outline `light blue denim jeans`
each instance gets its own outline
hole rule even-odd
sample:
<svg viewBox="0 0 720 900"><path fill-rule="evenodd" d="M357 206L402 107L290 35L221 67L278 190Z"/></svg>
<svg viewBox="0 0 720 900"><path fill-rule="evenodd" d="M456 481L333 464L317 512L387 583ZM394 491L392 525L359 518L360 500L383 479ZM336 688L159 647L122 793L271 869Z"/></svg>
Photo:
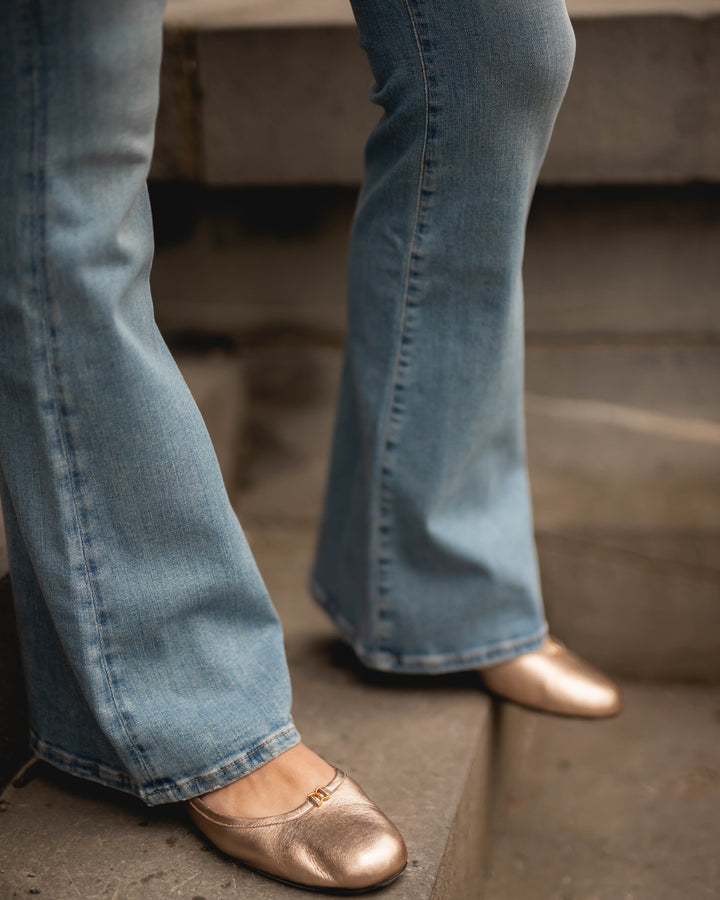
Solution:
<svg viewBox="0 0 720 900"><path fill-rule="evenodd" d="M241 777L296 743L280 626L227 498L203 423L154 325L148 286L153 240L145 184L152 149L161 37L162 0L7 0L0 11L0 483L30 705L34 750L67 771L134 793L150 804L186 799ZM367 145L368 171L356 218L350 264L349 336L328 498L313 581L316 594L365 663L380 668L419 671L462 669L536 648L545 632L533 544L522 425L522 299L520 269L525 221L534 183L571 66L573 41L562 0L356 0L356 14L376 80L372 95L386 113Z"/></svg>
<svg viewBox="0 0 720 900"><path fill-rule="evenodd" d="M203 421L154 324L148 282L153 243L145 180L151 156L157 100L163 2L154 0L6 0L0 13L0 355L2 498L30 706L33 747L41 757L73 773L135 793L151 804L184 799L237 779L298 742L290 714L290 690L280 626L228 499Z"/></svg>
<svg viewBox="0 0 720 900"><path fill-rule="evenodd" d="M537 176L572 66L575 42L563 0L354 0L355 13L375 77L371 98L385 111L366 148L366 176L355 219L350 260L348 335L332 462L312 590L361 659L370 667L411 673L461 670L504 660L539 647L546 633L537 569L525 457L523 401L523 302L521 269L526 219Z"/></svg>

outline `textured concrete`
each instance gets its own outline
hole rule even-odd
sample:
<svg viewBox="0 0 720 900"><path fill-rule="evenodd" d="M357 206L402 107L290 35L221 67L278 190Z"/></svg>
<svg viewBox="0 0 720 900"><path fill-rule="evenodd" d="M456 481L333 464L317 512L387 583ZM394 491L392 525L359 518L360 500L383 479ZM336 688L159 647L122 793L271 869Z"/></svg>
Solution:
<svg viewBox="0 0 720 900"><path fill-rule="evenodd" d="M486 900L704 900L718 897L720 884L720 688L688 688L635 685L627 688L627 710L620 718L607 722L563 721L511 708L502 711L499 752L502 762L493 833L492 875L487 882Z"/></svg>
<svg viewBox="0 0 720 900"><path fill-rule="evenodd" d="M530 341L624 341L675 344L681 341L700 343L720 336L720 305L717 301L720 278L720 191L717 186L697 185L692 187L653 189L610 188L550 190L540 188L530 213L524 270L526 290L526 329Z"/></svg>
<svg viewBox="0 0 720 900"><path fill-rule="evenodd" d="M546 610L554 632L573 648L609 671L635 677L717 682L720 676L720 570L719 563L720 531L679 533L648 529L629 532L618 529L574 534L570 531L538 531L537 539Z"/></svg>
<svg viewBox="0 0 720 900"><path fill-rule="evenodd" d="M242 27L304 26L321 24L328 25L353 25L352 11L348 0L309 0L300 5L291 0L202 0L168 0L165 20L169 27L208 30ZM718 10L715 0L568 0L567 6L573 18L601 17L606 15L625 16L654 15L660 14L702 17Z"/></svg>
<svg viewBox="0 0 720 900"><path fill-rule="evenodd" d="M270 31L225 31L198 35L198 70L203 95L202 122L205 180L210 184L357 183L362 171L364 142L379 116L378 110L366 101L370 80L366 59L358 45L354 28L282 29Z"/></svg>
<svg viewBox="0 0 720 900"><path fill-rule="evenodd" d="M527 357L529 451L539 526L605 527L720 530L720 401L716 390L720 379L720 352L716 346L688 347L577 346L571 347L530 347Z"/></svg>
<svg viewBox="0 0 720 900"><path fill-rule="evenodd" d="M717 181L720 174L720 98L714 88L720 75L720 17L716 6L713 16L704 19L681 15L615 16L574 21L577 40L576 67L556 127L541 178L546 182L559 184L606 183L662 183L695 179Z"/></svg>
<svg viewBox="0 0 720 900"><path fill-rule="evenodd" d="M539 189L529 220L525 265L527 336L531 343L627 342L671 345L708 343L720 337L720 305L717 300L720 277L720 189L712 185L667 189ZM152 276L158 320L165 329L230 334L245 341L290 331L317 342L341 342L344 330L345 258L355 195L354 189L305 189L216 191L162 190L154 186L161 233ZM182 240L173 235L179 221L184 222Z"/></svg>
<svg viewBox="0 0 720 900"><path fill-rule="evenodd" d="M196 0L168 0L165 21L167 26L208 30L232 29L239 27L274 27L328 25L352 25L354 21L350 4L345 0L310 0L301 4L288 0L205 0L201 3Z"/></svg>
<svg viewBox="0 0 720 900"><path fill-rule="evenodd" d="M361 668L305 593L322 482L321 476L339 351L297 349L290 354L246 353L243 364L217 349L204 357L176 343L178 361L196 397L218 451L223 470L246 525L251 546L283 622L294 691L294 716L306 742L359 780L403 830L410 852L409 872L382 895L403 900L479 898L483 881L490 741L490 702L471 675L423 680L372 676ZM60 776L41 766L26 785L9 788L0 807L0 897L20 897L32 891L60 900L78 897L114 900L164 900L169 897L212 900L226 896L257 898L296 896L296 892L237 866L209 849L190 827L179 807L149 810L131 799ZM19 678L10 684L1 668L0 693L14 709L0 708L0 722L13 725L13 752L22 754ZM285 413L295 403L296 415ZM245 475L238 480L238 463Z"/></svg>
<svg viewBox="0 0 720 900"><path fill-rule="evenodd" d="M466 678L405 680L366 676L336 639L330 626L305 596L303 586L311 548L311 535L306 529L266 529L250 534L252 546L283 619L294 689L294 715L306 741L339 766L348 769L383 806L402 830L409 846L410 862L407 875L382 895L399 899L475 897L480 885L490 730L488 699ZM7 789L0 815L0 897L25 896L31 889L58 900L77 897L158 900L172 897L214 900L224 896L255 898L295 896L295 892L252 873L211 852L192 830L179 808L148 810L131 799L41 770L25 787ZM434 888L439 879L456 886L457 894L437 894Z"/></svg>
<svg viewBox="0 0 720 900"><path fill-rule="evenodd" d="M246 474L232 497L242 521L254 528L272 522L314 528L319 518L326 475L341 354L336 348L299 348L292 350L275 347L247 351L246 370L250 409L244 434L242 471Z"/></svg>
<svg viewBox="0 0 720 900"><path fill-rule="evenodd" d="M366 101L371 77L346 1L336 0L299 4L281 0L212 1L178 0L168 6L166 51L154 176L166 178L195 178L210 184L358 184L362 174L362 148L367 135L379 112ZM540 178L549 183L582 184L604 182L658 182L720 179L720 96L714 88L720 75L720 12L712 0L647 0L624 4L616 0L577 0L569 6L577 34L578 50L575 71Z"/></svg>
<svg viewBox="0 0 720 900"><path fill-rule="evenodd" d="M318 190L211 192L163 191L155 184L154 194L159 217L159 243L152 274L157 320L164 330L228 334L243 342L288 332L308 334L316 342L341 343L345 319L344 303L347 243L355 196L355 190L326 191ZM187 235L179 239L173 234L178 220L184 218Z"/></svg>

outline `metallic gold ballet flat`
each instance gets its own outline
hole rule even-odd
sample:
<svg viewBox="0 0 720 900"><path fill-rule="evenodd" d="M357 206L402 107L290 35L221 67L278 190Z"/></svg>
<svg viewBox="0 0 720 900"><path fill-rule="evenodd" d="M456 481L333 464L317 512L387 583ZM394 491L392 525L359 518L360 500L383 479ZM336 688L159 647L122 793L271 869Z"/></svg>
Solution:
<svg viewBox="0 0 720 900"><path fill-rule="evenodd" d="M499 696L530 708L560 715L599 718L614 716L622 710L623 700L619 686L607 676L569 650L558 641L549 637L538 651L525 654L507 662L483 668L479 672L487 688Z"/></svg>
<svg viewBox="0 0 720 900"><path fill-rule="evenodd" d="M197 797L186 803L192 821L217 848L248 866L285 883L314 891L350 894L361 893L385 886L401 875L407 864L407 853L404 841L398 830L351 778L338 769L330 784L312 791L301 806L285 814L266 818L249 819L229 817L215 812Z"/></svg>

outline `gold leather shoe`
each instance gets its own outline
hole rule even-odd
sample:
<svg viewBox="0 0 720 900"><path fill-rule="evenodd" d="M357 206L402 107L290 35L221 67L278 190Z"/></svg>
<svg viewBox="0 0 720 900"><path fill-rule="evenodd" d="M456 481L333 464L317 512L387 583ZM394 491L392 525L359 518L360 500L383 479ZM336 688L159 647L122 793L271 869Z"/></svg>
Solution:
<svg viewBox="0 0 720 900"><path fill-rule="evenodd" d="M614 681L552 638L548 638L538 651L528 653L506 662L479 669L480 674L487 688L499 696L530 708L560 715L599 718L614 716L622 710L623 702L620 688Z"/></svg>
<svg viewBox="0 0 720 900"><path fill-rule="evenodd" d="M361 893L385 886L397 878L407 866L407 853L404 841L398 830L351 778L338 769L330 784L313 791L302 805L287 813L273 817L249 819L229 817L215 812L197 797L186 802L189 814L195 824L217 848L252 868L288 884L321 892Z"/></svg>

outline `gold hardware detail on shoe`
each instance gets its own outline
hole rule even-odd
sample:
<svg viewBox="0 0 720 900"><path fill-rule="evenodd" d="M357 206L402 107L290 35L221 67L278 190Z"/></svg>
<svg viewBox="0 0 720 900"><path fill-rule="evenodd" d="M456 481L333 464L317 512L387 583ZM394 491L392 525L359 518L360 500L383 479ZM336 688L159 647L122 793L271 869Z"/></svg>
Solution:
<svg viewBox="0 0 720 900"><path fill-rule="evenodd" d="M321 806L326 801L330 798L331 794L322 787L318 787L307 796L307 799L317 807Z"/></svg>

